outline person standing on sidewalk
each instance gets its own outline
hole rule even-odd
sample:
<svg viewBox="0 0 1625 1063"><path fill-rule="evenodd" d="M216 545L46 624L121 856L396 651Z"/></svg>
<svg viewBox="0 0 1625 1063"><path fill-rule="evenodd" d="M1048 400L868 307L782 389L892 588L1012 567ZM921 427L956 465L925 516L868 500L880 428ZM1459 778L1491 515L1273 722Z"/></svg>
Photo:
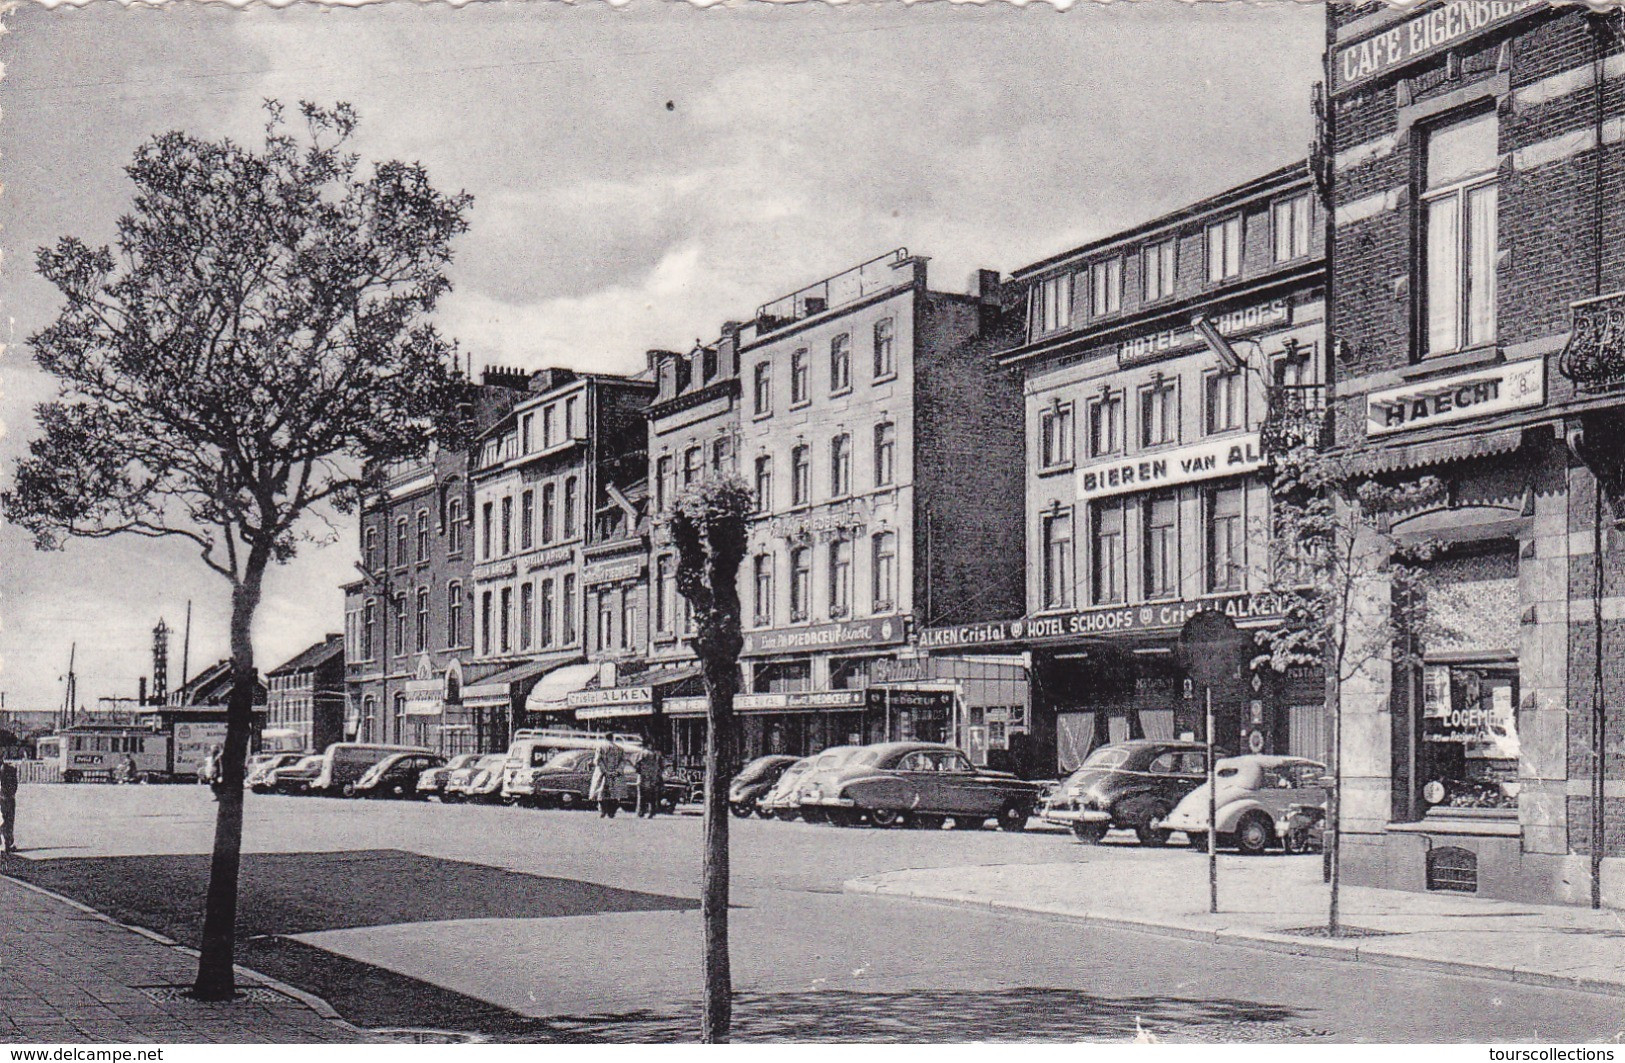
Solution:
<svg viewBox="0 0 1625 1063"><path fill-rule="evenodd" d="M12 762L0 760L0 854L10 853L16 849L15 831L17 811L17 795L19 784L19 775L17 767Z"/></svg>
<svg viewBox="0 0 1625 1063"><path fill-rule="evenodd" d="M658 811L663 777L663 757L656 749L645 749L638 758L635 764L638 777L637 815L641 817L653 818Z"/></svg>
<svg viewBox="0 0 1625 1063"><path fill-rule="evenodd" d="M589 792L589 799L597 801L601 818L613 818L618 810L616 790L625 760L623 752L613 739L607 739L594 749L592 775Z"/></svg>

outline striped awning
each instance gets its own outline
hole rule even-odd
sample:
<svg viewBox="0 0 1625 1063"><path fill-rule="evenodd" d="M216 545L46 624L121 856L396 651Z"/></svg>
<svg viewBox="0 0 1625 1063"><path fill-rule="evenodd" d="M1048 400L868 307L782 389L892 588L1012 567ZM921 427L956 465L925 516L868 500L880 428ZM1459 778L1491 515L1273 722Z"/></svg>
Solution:
<svg viewBox="0 0 1625 1063"><path fill-rule="evenodd" d="M1363 455L1359 466L1362 472L1376 474L1419 468L1475 459L1515 451L1522 442L1524 428L1516 427L1467 436L1453 437L1402 446L1373 447Z"/></svg>
<svg viewBox="0 0 1625 1063"><path fill-rule="evenodd" d="M476 683L465 686L462 693L462 703L468 707L482 707L505 706L510 704L516 692L516 685L532 683L537 677L558 666L557 658L522 663L485 677Z"/></svg>

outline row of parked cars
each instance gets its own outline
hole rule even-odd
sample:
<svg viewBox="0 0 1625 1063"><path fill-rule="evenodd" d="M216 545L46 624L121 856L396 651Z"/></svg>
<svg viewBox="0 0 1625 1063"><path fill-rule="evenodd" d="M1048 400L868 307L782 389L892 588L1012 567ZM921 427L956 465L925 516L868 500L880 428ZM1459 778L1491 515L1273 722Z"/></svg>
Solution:
<svg viewBox="0 0 1625 1063"><path fill-rule="evenodd" d="M1205 850L1208 840L1208 796L1205 745L1196 742L1139 740L1103 746L1058 785L1028 782L1006 773L977 768L956 747L931 743L894 743L833 747L811 757L765 756L748 763L730 785L729 804L735 816L892 827L979 829L992 819L1003 830L1021 830L1035 813L1046 822L1067 827L1082 843L1097 844L1113 829L1132 831L1144 846L1165 846L1174 833L1183 833L1191 847ZM1255 854L1278 846L1292 853L1318 845L1325 801L1325 767L1318 762L1298 757L1252 755L1220 759L1215 763L1218 843Z"/></svg>

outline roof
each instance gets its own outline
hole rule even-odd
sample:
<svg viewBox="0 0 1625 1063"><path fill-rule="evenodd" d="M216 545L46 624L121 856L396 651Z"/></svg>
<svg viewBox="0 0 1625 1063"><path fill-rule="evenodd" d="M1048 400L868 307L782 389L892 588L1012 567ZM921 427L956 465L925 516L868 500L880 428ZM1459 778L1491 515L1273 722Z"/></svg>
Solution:
<svg viewBox="0 0 1625 1063"><path fill-rule="evenodd" d="M329 633L322 641L312 644L281 665L268 671L265 675L274 676L315 669L337 658L342 659L344 647L342 635Z"/></svg>

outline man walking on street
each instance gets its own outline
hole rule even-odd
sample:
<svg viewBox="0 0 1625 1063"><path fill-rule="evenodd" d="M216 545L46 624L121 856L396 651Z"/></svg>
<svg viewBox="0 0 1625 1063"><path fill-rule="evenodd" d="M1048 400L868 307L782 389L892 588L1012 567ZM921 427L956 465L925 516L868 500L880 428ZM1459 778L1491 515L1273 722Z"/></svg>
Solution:
<svg viewBox="0 0 1625 1063"><path fill-rule="evenodd" d="M637 816L653 818L658 811L663 777L663 756L655 749L645 749L635 763L638 779Z"/></svg>
<svg viewBox="0 0 1625 1063"><path fill-rule="evenodd" d="M619 777L625 760L623 752L613 739L607 739L594 749L592 775L589 793L589 798L597 801L601 818L613 818L618 810L616 790L619 784Z"/></svg>
<svg viewBox="0 0 1625 1063"><path fill-rule="evenodd" d="M17 804L16 799L19 783L19 774L15 765L11 762L0 760L0 854L10 853L16 849L15 830Z"/></svg>

